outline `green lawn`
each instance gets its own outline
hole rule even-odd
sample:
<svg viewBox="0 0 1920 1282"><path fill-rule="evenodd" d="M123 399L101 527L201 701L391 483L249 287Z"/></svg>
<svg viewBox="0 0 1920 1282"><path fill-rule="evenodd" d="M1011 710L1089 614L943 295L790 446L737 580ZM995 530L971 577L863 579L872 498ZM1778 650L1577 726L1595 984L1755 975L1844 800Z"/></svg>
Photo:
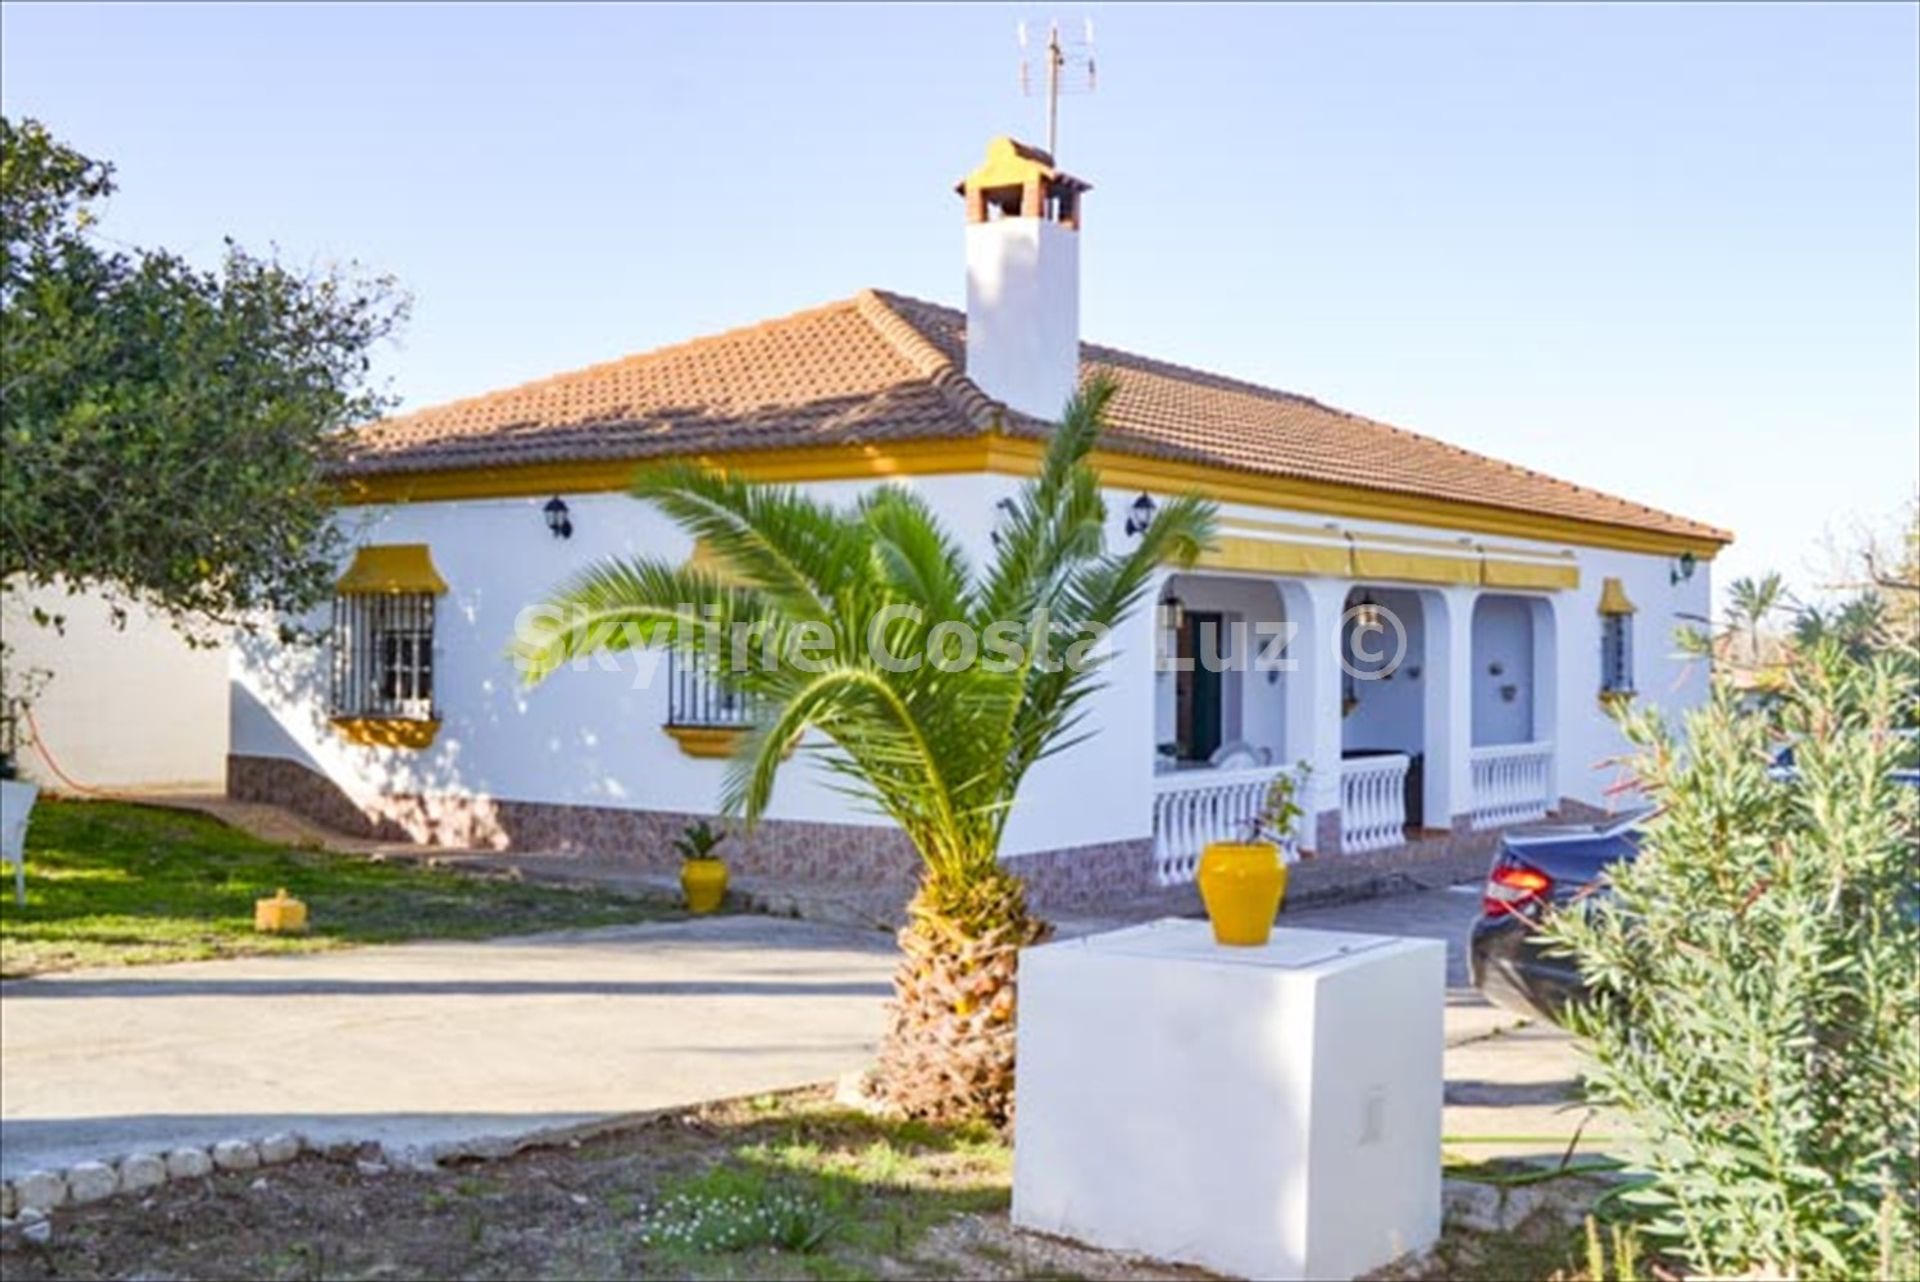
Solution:
<svg viewBox="0 0 1920 1282"><path fill-rule="evenodd" d="M429 938L470 938L622 923L666 916L666 910L592 891L538 886L277 846L191 813L117 803L46 800L34 808L28 837L26 906L14 906L10 863L0 904L0 977L82 966L167 962L247 954L312 951L362 944ZM309 904L312 931L300 937L263 936L252 931L253 902L283 886Z"/></svg>

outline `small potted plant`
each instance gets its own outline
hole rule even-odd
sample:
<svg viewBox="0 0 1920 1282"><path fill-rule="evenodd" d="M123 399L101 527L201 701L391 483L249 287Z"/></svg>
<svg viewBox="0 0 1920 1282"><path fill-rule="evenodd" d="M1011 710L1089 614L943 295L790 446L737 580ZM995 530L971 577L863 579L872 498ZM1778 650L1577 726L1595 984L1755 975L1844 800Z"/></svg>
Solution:
<svg viewBox="0 0 1920 1282"><path fill-rule="evenodd" d="M686 905L695 914L709 913L718 909L724 900L728 883L728 871L724 861L713 852L726 838L725 834L714 829L707 820L686 827L673 844L683 861L680 878Z"/></svg>
<svg viewBox="0 0 1920 1282"><path fill-rule="evenodd" d="M1262 810L1253 822L1258 833L1274 841L1280 849L1283 865L1295 862L1299 859L1298 823L1306 811L1296 800L1313 772L1310 762L1301 759L1291 771L1279 774L1270 784Z"/></svg>
<svg viewBox="0 0 1920 1282"><path fill-rule="evenodd" d="M1280 773L1271 783L1260 811L1248 822L1244 841L1210 843L1203 853L1197 873L1199 888L1217 943L1232 946L1261 946L1269 939L1273 922L1286 893L1287 863L1298 856L1294 828L1304 811L1295 798L1312 770L1304 760L1293 771Z"/></svg>

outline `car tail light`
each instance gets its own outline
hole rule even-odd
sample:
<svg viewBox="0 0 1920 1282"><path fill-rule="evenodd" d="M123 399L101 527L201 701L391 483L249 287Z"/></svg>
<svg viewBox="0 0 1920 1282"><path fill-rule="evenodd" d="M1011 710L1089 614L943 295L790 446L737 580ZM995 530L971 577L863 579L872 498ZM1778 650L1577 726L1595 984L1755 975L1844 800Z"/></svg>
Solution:
<svg viewBox="0 0 1920 1282"><path fill-rule="evenodd" d="M1528 904L1545 898L1553 888L1553 879L1537 869L1519 862L1503 861L1491 869L1483 894L1483 915L1492 916L1521 909Z"/></svg>

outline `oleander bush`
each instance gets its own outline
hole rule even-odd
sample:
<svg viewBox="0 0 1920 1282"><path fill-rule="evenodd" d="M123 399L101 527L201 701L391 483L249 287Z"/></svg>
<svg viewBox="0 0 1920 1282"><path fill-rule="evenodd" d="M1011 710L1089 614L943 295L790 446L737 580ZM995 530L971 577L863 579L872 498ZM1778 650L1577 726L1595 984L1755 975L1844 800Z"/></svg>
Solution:
<svg viewBox="0 0 1920 1282"><path fill-rule="evenodd" d="M1915 894L1920 792L1911 779L1916 685L1911 664L1822 644L1790 661L1781 698L1760 709L1723 688L1676 733L1653 714L1623 715L1639 784L1655 807L1639 857L1612 870L1609 895L1548 920L1546 932L1577 959L1594 995L1568 1016L1590 1054L1590 1091L1625 1115L1647 1182L1633 1197L1647 1208L1652 1243L1700 1274L1807 1278L1920 1278L1920 898ZM1774 753L1784 742L1794 744L1793 769L1772 768Z"/></svg>

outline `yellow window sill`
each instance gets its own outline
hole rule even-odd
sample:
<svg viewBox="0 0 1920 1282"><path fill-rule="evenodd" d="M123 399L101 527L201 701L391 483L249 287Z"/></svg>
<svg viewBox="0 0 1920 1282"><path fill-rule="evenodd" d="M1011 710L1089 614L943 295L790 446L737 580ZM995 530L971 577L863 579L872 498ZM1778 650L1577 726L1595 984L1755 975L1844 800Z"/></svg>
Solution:
<svg viewBox="0 0 1920 1282"><path fill-rule="evenodd" d="M667 734L674 738L685 755L698 758L723 758L731 756L748 731L740 727L668 725L663 727Z"/></svg>
<svg viewBox="0 0 1920 1282"><path fill-rule="evenodd" d="M368 717L333 717L332 724L344 739L355 744L411 750L420 750L429 747L436 739L441 723L439 719L423 719Z"/></svg>

